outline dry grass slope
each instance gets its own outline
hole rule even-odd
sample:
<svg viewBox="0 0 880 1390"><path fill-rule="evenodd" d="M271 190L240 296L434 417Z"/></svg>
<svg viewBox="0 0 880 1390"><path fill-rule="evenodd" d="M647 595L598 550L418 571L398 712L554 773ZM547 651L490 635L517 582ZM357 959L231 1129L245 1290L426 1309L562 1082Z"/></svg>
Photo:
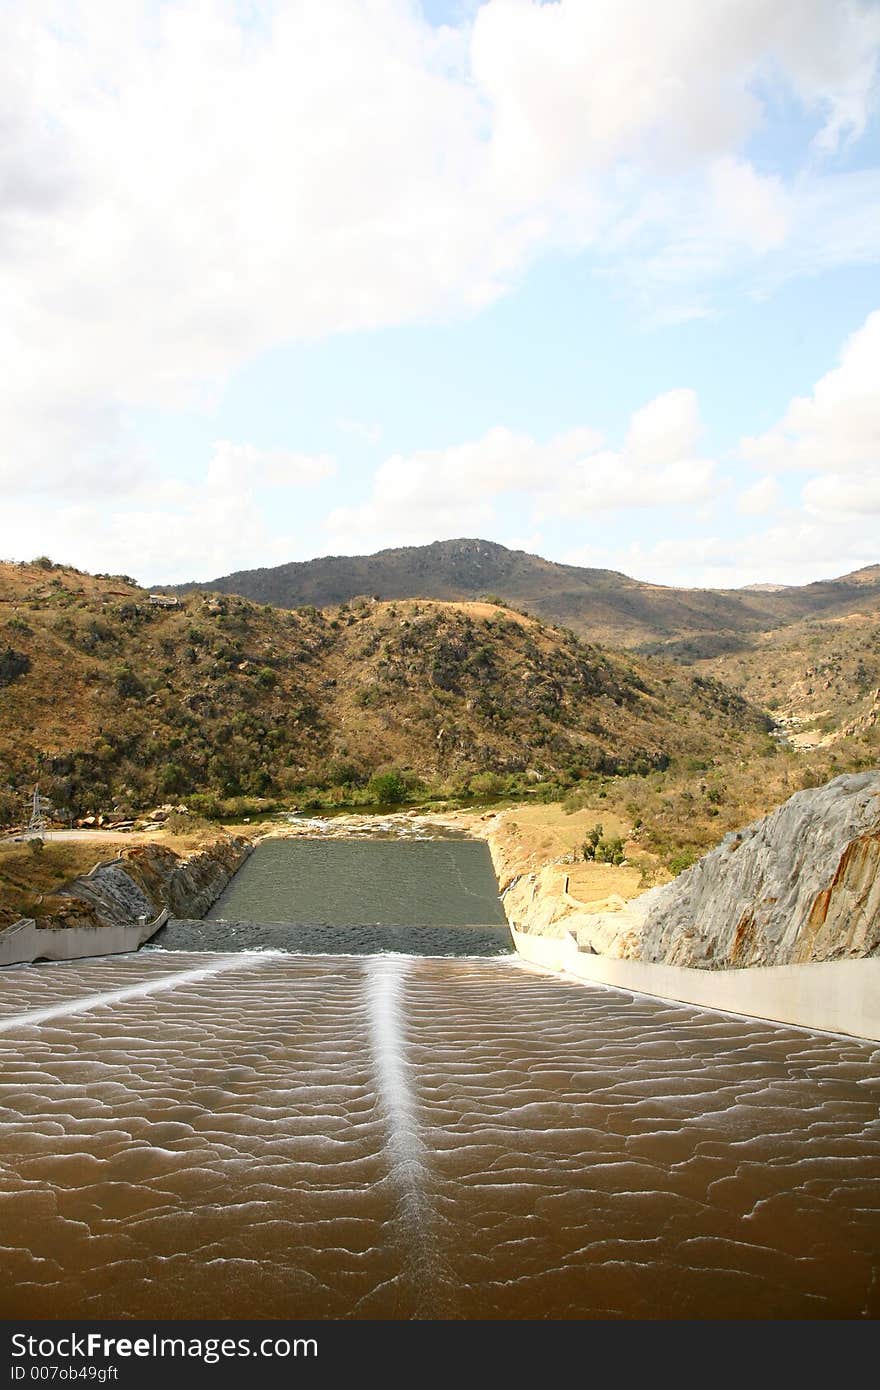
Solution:
<svg viewBox="0 0 880 1390"><path fill-rule="evenodd" d="M0 819L13 820L36 770L56 805L80 814L117 805L133 809L191 795L296 797L309 787L355 788L390 763L435 786L458 790L499 777L507 790L549 783L564 788L594 774L645 773L697 755L724 758L767 747L766 722L758 711L713 678L666 663L606 653L569 633L493 604L364 600L327 611L309 607L293 612L221 595L192 594L173 610L153 606L147 593L123 578L87 576L69 568L3 565L0 574L0 778Z"/></svg>

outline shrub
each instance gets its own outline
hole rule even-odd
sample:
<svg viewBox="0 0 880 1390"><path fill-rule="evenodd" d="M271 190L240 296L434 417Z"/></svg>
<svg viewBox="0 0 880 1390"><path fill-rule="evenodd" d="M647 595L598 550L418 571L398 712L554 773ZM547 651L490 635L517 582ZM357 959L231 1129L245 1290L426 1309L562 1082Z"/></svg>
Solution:
<svg viewBox="0 0 880 1390"><path fill-rule="evenodd" d="M327 779L331 786L338 787L361 784L364 780L362 771L354 762L342 759L334 759L328 764L327 773Z"/></svg>
<svg viewBox="0 0 880 1390"><path fill-rule="evenodd" d="M625 858L625 853L622 839L618 836L607 838L603 837L603 828L601 824L596 824L588 833L581 847L581 852L584 860L617 865L623 863Z"/></svg>
<svg viewBox="0 0 880 1390"><path fill-rule="evenodd" d="M668 857L667 861L667 867L672 874L676 876L693 865L699 856L695 849L685 849L676 852Z"/></svg>
<svg viewBox="0 0 880 1390"><path fill-rule="evenodd" d="M581 850L582 856L585 861L591 861L596 859L596 851L603 834L603 828L601 824L595 824L588 833L581 846Z"/></svg>
<svg viewBox="0 0 880 1390"><path fill-rule="evenodd" d="M9 647L4 650L0 650L0 688L10 684L17 678L27 673L31 666L30 657Z"/></svg>
<svg viewBox="0 0 880 1390"><path fill-rule="evenodd" d="M357 705L362 708L367 708L375 706L382 702L382 691L376 686L371 687L361 686L355 691L354 700Z"/></svg>
<svg viewBox="0 0 880 1390"><path fill-rule="evenodd" d="M178 764L170 762L163 765L159 770L158 783L162 793L179 793L183 791L187 780L185 770Z"/></svg>
<svg viewBox="0 0 880 1390"><path fill-rule="evenodd" d="M396 769L391 769L377 773L369 780L368 791L371 799L380 804L395 804L405 801L408 791L407 784L401 772Z"/></svg>
<svg viewBox="0 0 880 1390"><path fill-rule="evenodd" d="M609 863L615 865L623 863L625 856L623 842L620 837L613 837L609 839L601 839L596 847L595 858L596 862Z"/></svg>
<svg viewBox="0 0 880 1390"><path fill-rule="evenodd" d="M117 695L121 698L140 698L146 694L144 685L130 667L122 666L115 671L114 682Z"/></svg>
<svg viewBox="0 0 880 1390"><path fill-rule="evenodd" d="M469 779L469 789L472 794L478 796L499 796L505 791L507 784L506 779L494 772L486 771L475 775Z"/></svg>
<svg viewBox="0 0 880 1390"><path fill-rule="evenodd" d="M191 809L197 816L204 817L210 820L219 820L223 814L223 806L219 797L213 792L191 794L188 798L188 803Z"/></svg>

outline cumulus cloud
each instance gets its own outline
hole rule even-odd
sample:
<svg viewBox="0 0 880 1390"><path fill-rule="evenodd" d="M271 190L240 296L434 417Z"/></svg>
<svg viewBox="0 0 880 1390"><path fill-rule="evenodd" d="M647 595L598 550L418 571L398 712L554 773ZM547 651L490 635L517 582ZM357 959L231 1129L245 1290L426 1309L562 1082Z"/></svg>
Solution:
<svg viewBox="0 0 880 1390"><path fill-rule="evenodd" d="M795 398L778 424L765 434L744 439L742 449L744 456L771 468L836 473L879 472L880 466L880 311L874 311L844 346L838 366L819 379L809 396Z"/></svg>
<svg viewBox="0 0 880 1390"><path fill-rule="evenodd" d="M664 280L664 246L710 277L718 272L715 225L726 219L732 240L757 256L796 238L799 212L775 180L742 162L742 144L765 119L765 90L775 83L816 115L825 152L860 136L873 98L880 14L867 0L714 0L599 0L541 5L534 0L489 0L457 27L431 27L413 0L284 0L235 7L226 0L68 0L8 0L0 65L0 347L4 362L0 422L5 480L39 470L51 486L71 474L79 487L129 487L133 474L132 411L209 403L230 371L277 342L472 311L503 293L536 255L553 244L617 246L624 258L633 235L646 279ZM681 178L679 203L645 215L657 188L651 169ZM695 198L707 229L695 245L680 242L679 229L692 224ZM849 223L831 240L843 256L855 237Z"/></svg>
<svg viewBox="0 0 880 1390"><path fill-rule="evenodd" d="M235 569L260 564L282 563L297 552L301 540L276 528L265 502L265 488L312 489L334 476L336 463L327 455L310 456L279 449L261 449L249 443L218 441L201 473L191 480L163 476L150 469L138 469L108 509L102 497L76 497L71 489L50 507L34 505L34 495L6 495L0 519L0 553L12 558L48 553L52 558L102 572L134 573L141 580L155 582L212 578Z"/></svg>
<svg viewBox="0 0 880 1390"><path fill-rule="evenodd" d="M395 543L416 543L460 534L464 524L472 530L493 522L493 501L505 494L540 492L558 485L558 480L584 451L596 447L601 437L588 427L565 432L542 444L527 435L498 426L479 439L441 449L419 451L409 455L395 454L386 459L375 473L370 498L360 505L335 509L327 518L327 527L338 545L380 544L376 538L393 539Z"/></svg>
<svg viewBox="0 0 880 1390"><path fill-rule="evenodd" d="M830 512L854 516L877 515L880 511L880 467L875 475L832 473L807 483L803 491L804 506L809 513L819 516L825 516Z"/></svg>
<svg viewBox="0 0 880 1390"><path fill-rule="evenodd" d="M700 427L697 394L690 389L678 389L659 396L634 413L621 450L602 450L583 456L560 482L548 510L555 515L586 514L617 509L692 505L706 502L717 495L722 485L715 461L700 456L697 450Z"/></svg>
<svg viewBox="0 0 880 1390"><path fill-rule="evenodd" d="M98 501L65 499L44 513L17 499L6 503L0 529L0 554L7 558L27 558L46 553L56 560L96 572L131 574L143 583L177 582L186 579L206 580L239 568L251 567L258 555L262 564L283 563L297 554L298 538L271 529L261 505L249 489L221 490L203 487L135 491L122 505L110 511Z"/></svg>
<svg viewBox="0 0 880 1390"><path fill-rule="evenodd" d="M441 449L388 457L375 472L370 497L360 505L335 509L327 519L327 528L340 546L418 543L494 524L495 503L514 494L535 521L622 509L699 504L716 496L721 486L715 461L699 457L696 448L700 427L696 393L686 388L662 394L634 413L622 449L615 451L603 448L601 434L588 427L575 428L543 442L503 427L493 428L479 439Z"/></svg>
<svg viewBox="0 0 880 1390"><path fill-rule="evenodd" d="M752 80L773 68L822 119L819 141L828 149L863 132L870 106L880 34L880 19L874 7L834 0L815 0L806 8L800 0L713 0L673 0L659 7L653 0L608 0L604 3L536 5L527 0L491 0L477 12L472 45L472 69L494 108L493 155L500 178L544 194L559 181L622 160L676 167L726 154L740 146L762 121L762 105Z"/></svg>

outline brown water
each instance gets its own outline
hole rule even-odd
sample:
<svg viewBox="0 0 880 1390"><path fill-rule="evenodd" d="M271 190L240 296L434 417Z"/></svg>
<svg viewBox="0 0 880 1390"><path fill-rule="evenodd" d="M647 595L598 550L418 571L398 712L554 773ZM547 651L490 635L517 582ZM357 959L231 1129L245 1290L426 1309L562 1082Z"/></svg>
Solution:
<svg viewBox="0 0 880 1390"><path fill-rule="evenodd" d="M870 1045L730 1018L547 976L509 960L158 954L4 970L0 994L0 1315L47 1317L864 1317L880 1312L880 1051Z"/></svg>

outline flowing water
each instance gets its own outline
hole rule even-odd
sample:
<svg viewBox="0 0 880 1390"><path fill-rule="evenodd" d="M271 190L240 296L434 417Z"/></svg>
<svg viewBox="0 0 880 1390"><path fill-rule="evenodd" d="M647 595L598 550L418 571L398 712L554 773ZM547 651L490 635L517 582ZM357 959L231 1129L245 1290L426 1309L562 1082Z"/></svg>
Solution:
<svg viewBox="0 0 880 1390"><path fill-rule="evenodd" d="M880 1050L875 1046L653 1001L540 973L509 959L154 953L61 965L8 968L0 980L0 1315L8 1317L558 1317L861 1317L880 1312Z"/></svg>
<svg viewBox="0 0 880 1390"><path fill-rule="evenodd" d="M446 840L401 841L302 838L268 840L258 846L208 913L209 919L354 927L365 926L400 927L487 924L507 925L487 843L480 841Z"/></svg>

